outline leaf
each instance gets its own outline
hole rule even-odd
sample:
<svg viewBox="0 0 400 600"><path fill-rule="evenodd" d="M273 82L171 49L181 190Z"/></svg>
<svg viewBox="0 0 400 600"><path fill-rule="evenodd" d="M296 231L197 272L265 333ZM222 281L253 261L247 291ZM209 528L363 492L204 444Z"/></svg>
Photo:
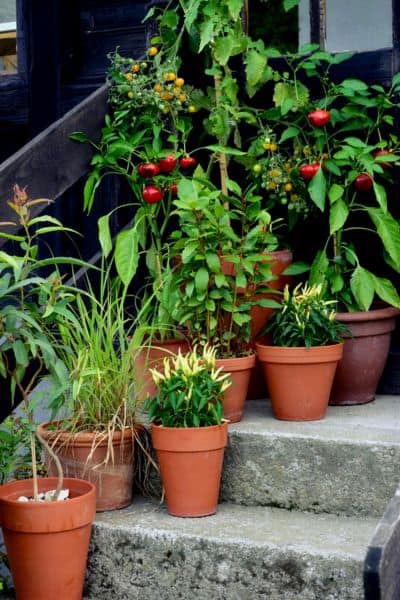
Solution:
<svg viewBox="0 0 400 600"><path fill-rule="evenodd" d="M297 6L298 6L300 0L283 0L283 5L285 12L287 12Z"/></svg>
<svg viewBox="0 0 400 600"><path fill-rule="evenodd" d="M371 306L374 296L375 288L372 274L367 270L360 266L357 266L354 270L350 280L350 287L355 299L362 310L367 311Z"/></svg>
<svg viewBox="0 0 400 600"><path fill-rule="evenodd" d="M363 91L368 90L368 86L363 81L355 79L347 79L343 81L342 81L340 85L345 88L355 91Z"/></svg>
<svg viewBox="0 0 400 600"><path fill-rule="evenodd" d="M347 219L349 213L349 209L346 202L342 199L338 199L330 208L329 222L330 226L330 235L342 228Z"/></svg>
<svg viewBox="0 0 400 600"><path fill-rule="evenodd" d="M94 195L97 188L99 184L101 179L100 175L98 171L94 170L89 176L85 183L84 190L84 210L89 211L91 210L94 200Z"/></svg>
<svg viewBox="0 0 400 600"><path fill-rule="evenodd" d="M400 298L394 286L388 279L376 276L371 273L374 281L375 291L379 298L385 302L397 308L400 308Z"/></svg>
<svg viewBox="0 0 400 600"><path fill-rule="evenodd" d="M285 268L283 272L283 275L296 275L301 274L310 270L310 265L304 262L298 261L294 263Z"/></svg>
<svg viewBox="0 0 400 600"><path fill-rule="evenodd" d="M110 215L108 214L103 216L98 219L98 236L104 257L107 258L110 253L112 249L112 241L110 229L109 224L109 219Z"/></svg>
<svg viewBox="0 0 400 600"><path fill-rule="evenodd" d="M309 279L309 284L311 285L318 284L325 281L326 277L326 273L329 266L329 261L326 255L325 251L321 250L317 254L312 264Z"/></svg>
<svg viewBox="0 0 400 600"><path fill-rule="evenodd" d="M396 266L397 270L400 271L400 226L397 220L396 220L388 213L383 212L380 208L365 208L376 228L378 234L386 250Z"/></svg>
<svg viewBox="0 0 400 600"><path fill-rule="evenodd" d="M267 60L266 56L260 53L257 50L253 49L247 53L246 60L246 76L249 87L255 87L259 83L263 76L265 69L267 65Z"/></svg>
<svg viewBox="0 0 400 600"><path fill-rule="evenodd" d="M44 222L51 223L60 227L62 227L62 223L57 219L54 217L47 215L42 215L44 216L39 216L32 219L31 219L27 225L30 227L38 223L42 223Z"/></svg>
<svg viewBox="0 0 400 600"><path fill-rule="evenodd" d="M347 144L353 147L358 148L363 148L366 146L365 142L364 142L358 138L353 136L354 137L349 137L344 140Z"/></svg>
<svg viewBox="0 0 400 600"><path fill-rule="evenodd" d="M220 260L217 254L210 252L206 252L205 258L208 266L213 273L217 273L220 272L221 268Z"/></svg>
<svg viewBox="0 0 400 600"><path fill-rule="evenodd" d="M328 159L324 161L324 168L325 168L330 172L334 174L334 175L341 176L341 171L336 162L331 159Z"/></svg>
<svg viewBox="0 0 400 600"><path fill-rule="evenodd" d="M215 57L219 64L226 65L231 55L233 48L233 40L229 35L224 37L219 37L216 39L214 53Z"/></svg>
<svg viewBox="0 0 400 600"><path fill-rule="evenodd" d="M136 272L139 258L137 233L133 228L129 230L120 232L116 239L115 254L114 256L117 272L121 280L125 286L128 286L131 282Z"/></svg>
<svg viewBox="0 0 400 600"><path fill-rule="evenodd" d="M90 142L90 140L87 135L82 132L73 132L68 136L70 140L81 142L83 143Z"/></svg>
<svg viewBox="0 0 400 600"><path fill-rule="evenodd" d="M321 167L320 167L315 175L312 179L308 187L309 194L315 205L323 212L325 206L326 188L326 180Z"/></svg>
<svg viewBox="0 0 400 600"><path fill-rule="evenodd" d="M373 187L376 199L382 210L386 213L387 213L387 198L386 191L383 185L377 183L377 182L373 181Z"/></svg>
<svg viewBox="0 0 400 600"><path fill-rule="evenodd" d="M24 343L20 340L16 340L13 344L13 350L15 357L16 362L18 365L27 366L29 361L27 352Z"/></svg>
<svg viewBox="0 0 400 600"><path fill-rule="evenodd" d="M205 149L213 151L230 155L243 156L247 154L246 152L233 148L216 144L211 144L213 145L206 146Z"/></svg>
<svg viewBox="0 0 400 600"><path fill-rule="evenodd" d="M200 25L200 43L198 53L201 53L204 48L210 43L213 37L214 31L214 24L211 18L206 21Z"/></svg>
<svg viewBox="0 0 400 600"><path fill-rule="evenodd" d="M209 278L209 274L206 268L204 267L200 267L200 269L196 272L195 279L195 287L197 292L200 293L204 293L206 290L208 286Z"/></svg>
<svg viewBox="0 0 400 600"><path fill-rule="evenodd" d="M344 193L344 187L335 183L330 187L330 188L328 192L328 196L331 204L335 203L338 199L342 198Z"/></svg>
<svg viewBox="0 0 400 600"><path fill-rule="evenodd" d="M228 189L230 191L239 196L242 194L242 190L238 183L228 178L225 182Z"/></svg>
<svg viewBox="0 0 400 600"><path fill-rule="evenodd" d="M299 135L300 131L297 127L291 126L284 130L279 140L279 143L281 143L298 135Z"/></svg>

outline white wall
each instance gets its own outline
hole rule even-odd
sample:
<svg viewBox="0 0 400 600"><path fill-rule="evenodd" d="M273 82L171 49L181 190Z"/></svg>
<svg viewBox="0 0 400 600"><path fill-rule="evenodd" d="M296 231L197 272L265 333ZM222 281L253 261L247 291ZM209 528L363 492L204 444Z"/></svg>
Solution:
<svg viewBox="0 0 400 600"><path fill-rule="evenodd" d="M380 49L392 46L392 0L326 0L327 7L326 40L326 49L333 52L338 51L363 51ZM301 0L299 12L300 40L300 45L308 42L310 34L309 21L309 0Z"/></svg>

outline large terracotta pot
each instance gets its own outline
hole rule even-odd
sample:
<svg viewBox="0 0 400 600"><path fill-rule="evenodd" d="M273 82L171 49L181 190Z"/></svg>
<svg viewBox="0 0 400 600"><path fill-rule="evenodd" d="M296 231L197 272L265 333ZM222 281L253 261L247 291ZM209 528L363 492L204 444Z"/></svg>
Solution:
<svg viewBox="0 0 400 600"><path fill-rule="evenodd" d="M73 434L60 430L50 430L49 427L58 423L43 423L38 428L40 434L52 448L59 458L66 477L74 477L90 481L96 485L96 508L97 512L122 508L127 506L132 502L133 486L134 454L133 450L134 434L131 428L127 428L124 432L116 431L113 436L111 444L112 450L112 456L107 457L109 442L108 434L97 434L90 432L81 432ZM48 468L49 475L55 476L57 472L54 462L46 450L45 452L45 461Z"/></svg>
<svg viewBox="0 0 400 600"><path fill-rule="evenodd" d="M291 251L287 249L271 252L266 254L265 262L270 264L272 274L276 278L263 284L274 290L283 290L286 284L290 284L291 277L283 274L284 271L292 262L293 257ZM258 306L254 306L251 311L252 323L252 339L253 342L273 312L274 308L266 308ZM264 293L256 294L251 298L255 300L267 298L272 299L277 299L273 294Z"/></svg>
<svg viewBox="0 0 400 600"><path fill-rule="evenodd" d="M227 441L227 423L215 426L192 428L170 428L153 424L151 432L153 446L157 453L161 477L165 490L166 503L169 514L181 517L199 517L215 514L217 508L224 452Z"/></svg>
<svg viewBox="0 0 400 600"><path fill-rule="evenodd" d="M149 368L156 369L161 372L164 370L162 365L164 358L177 355L179 350L184 354L189 351L189 342L185 339L172 339L161 342L152 342L148 346L144 346L140 351L135 358L135 371L136 393L139 399L145 399L156 395L157 389L154 383Z"/></svg>
<svg viewBox="0 0 400 600"><path fill-rule="evenodd" d="M33 480L16 481L0 486L0 519L17 598L21 600L81 600L92 521L95 515L95 486L87 481L64 478L63 487L70 490L70 500L55 502L17 502L19 496L33 496ZM46 491L57 488L57 478L39 479L39 492Z"/></svg>
<svg viewBox="0 0 400 600"><path fill-rule="evenodd" d="M337 364L343 354L343 344L337 344L307 348L303 347L291 348L272 346L256 343L256 349L258 358L261 363L270 395L273 413L276 418L283 420L297 421L318 420L324 417L327 409L330 393Z"/></svg>
<svg viewBox="0 0 400 600"><path fill-rule="evenodd" d="M331 394L330 404L339 405L351 405L368 403L374 399L379 380L383 372L389 350L391 334L395 327L396 318L400 313L398 309L391 307L387 307L363 312L341 313L336 314L336 319L345 324L353 336L345 341L343 357L338 366Z"/></svg>
<svg viewBox="0 0 400 600"><path fill-rule="evenodd" d="M237 422L241 420L243 413L244 406L247 396L250 379L256 360L255 353L248 356L222 359L217 359L216 364L217 368L221 368L231 376L232 384L225 392L223 401L224 411L224 417L231 422Z"/></svg>

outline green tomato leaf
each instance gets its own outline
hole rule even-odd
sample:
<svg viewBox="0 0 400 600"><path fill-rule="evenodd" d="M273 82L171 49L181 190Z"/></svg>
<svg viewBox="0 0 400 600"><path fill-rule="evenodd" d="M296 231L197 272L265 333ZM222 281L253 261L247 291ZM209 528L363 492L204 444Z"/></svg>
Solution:
<svg viewBox="0 0 400 600"><path fill-rule="evenodd" d="M248 84L251 88L255 87L262 79L265 70L267 65L267 59L265 55L260 53L257 50L253 49L248 52L246 59L246 76Z"/></svg>
<svg viewBox="0 0 400 600"><path fill-rule="evenodd" d="M298 5L300 0L284 0L283 2L283 6L286 13L287 12Z"/></svg>
<svg viewBox="0 0 400 600"><path fill-rule="evenodd" d="M291 126L285 129L282 134L279 140L279 144L287 140L295 137L299 135L300 131L297 127Z"/></svg>
<svg viewBox="0 0 400 600"><path fill-rule="evenodd" d="M308 187L309 194L314 203L322 212L325 206L326 188L326 180L322 168L320 167L315 175L312 179Z"/></svg>
<svg viewBox="0 0 400 600"><path fill-rule="evenodd" d="M216 59L218 63L224 66L226 65L232 53L234 42L233 44L233 40L229 35L224 37L220 37L216 39L215 44L214 54Z"/></svg>
<svg viewBox="0 0 400 600"><path fill-rule="evenodd" d="M200 43L198 51L199 54L212 40L214 32L214 24L212 19L208 19L207 21L203 22L200 26Z"/></svg>
<svg viewBox="0 0 400 600"><path fill-rule="evenodd" d="M347 219L349 213L349 209L345 201L340 198L330 207L330 214L329 218L330 228L330 235L342 228Z"/></svg>
<svg viewBox="0 0 400 600"><path fill-rule="evenodd" d="M358 265L354 270L350 280L350 287L355 299L362 310L367 311L370 307L374 298L375 288L373 276L369 271Z"/></svg>

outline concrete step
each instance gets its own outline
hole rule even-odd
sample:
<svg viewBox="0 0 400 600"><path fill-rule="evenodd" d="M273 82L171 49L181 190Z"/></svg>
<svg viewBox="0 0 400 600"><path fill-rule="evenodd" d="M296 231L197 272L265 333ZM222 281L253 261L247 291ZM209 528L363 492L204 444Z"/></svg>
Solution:
<svg viewBox="0 0 400 600"><path fill-rule="evenodd" d="M88 565L85 598L89 600L125 600L130 599L151 600L252 600L256 599L281 600L359 600L363 599L362 576L362 565L368 542L372 536L377 522L375 518L322 515L272 508L221 504L215 516L197 519L172 518L159 504L136 497L133 504L127 509L97 515L93 531Z"/></svg>
<svg viewBox="0 0 400 600"><path fill-rule="evenodd" d="M229 426L229 445L226 452L220 499L227 502L255 506L274 506L287 509L323 513L374 516L380 517L398 485L400 474L400 398L396 396L378 396L374 402L363 406L343 407L329 407L325 420L301 423L280 421L273 418L269 402L260 400L247 402L243 421Z"/></svg>

